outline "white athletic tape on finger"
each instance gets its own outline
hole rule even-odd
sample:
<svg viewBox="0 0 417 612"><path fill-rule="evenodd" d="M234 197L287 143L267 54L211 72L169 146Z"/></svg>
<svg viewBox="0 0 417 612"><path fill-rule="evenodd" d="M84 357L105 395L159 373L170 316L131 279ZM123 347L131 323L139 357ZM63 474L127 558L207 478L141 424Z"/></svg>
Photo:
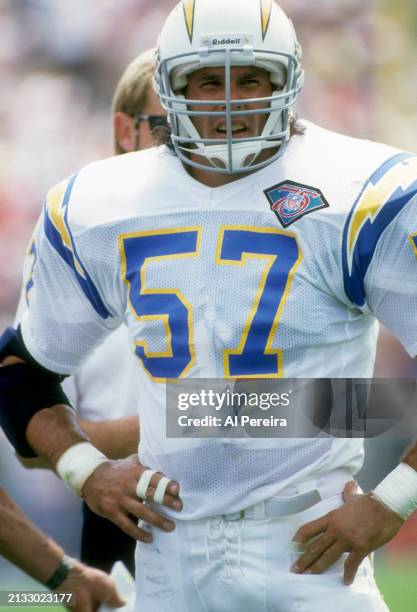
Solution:
<svg viewBox="0 0 417 612"><path fill-rule="evenodd" d="M163 504L163 499L166 492L166 490L168 486L171 481L166 476L162 477L158 484L154 493L153 499L155 503L162 504Z"/></svg>
<svg viewBox="0 0 417 612"><path fill-rule="evenodd" d="M148 469L143 472L137 484L136 489L136 493L139 499L146 499L147 490L153 475L157 473L155 470Z"/></svg>
<svg viewBox="0 0 417 612"><path fill-rule="evenodd" d="M89 442L80 442L68 448L60 457L56 465L56 471L59 476L63 480L82 498L82 490L85 483L99 465L109 460L106 456L97 449Z"/></svg>

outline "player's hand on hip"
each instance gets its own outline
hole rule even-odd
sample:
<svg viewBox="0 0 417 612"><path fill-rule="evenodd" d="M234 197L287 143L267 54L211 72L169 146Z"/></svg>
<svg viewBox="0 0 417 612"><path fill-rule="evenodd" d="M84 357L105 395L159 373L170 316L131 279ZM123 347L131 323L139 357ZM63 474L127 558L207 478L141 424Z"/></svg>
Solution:
<svg viewBox="0 0 417 612"><path fill-rule="evenodd" d="M72 601L68 608L73 612L92 612L97 609L98 605L105 603L110 607L119 608L126 603L120 596L117 591L114 581L109 575L99 570L88 567L81 563L77 562L71 570L67 578L56 591L59 593L74 593L75 597L75 606Z"/></svg>
<svg viewBox="0 0 417 612"><path fill-rule="evenodd" d="M345 562L343 580L346 585L350 585L354 579L360 564L369 554L392 539L399 530L403 523L401 518L368 495L355 493L357 488L353 484L347 483L343 495L345 503L342 507L332 511L320 518L305 524L294 535L293 540L306 545L305 551L291 568L294 573L320 574L324 572L340 558L343 553L349 553Z"/></svg>
<svg viewBox="0 0 417 612"><path fill-rule="evenodd" d="M96 469L85 483L82 492L84 498L91 510L115 523L120 529L133 538L145 542L152 542L152 536L145 530L137 526L138 518L156 527L168 532L172 531L176 526L172 521L156 512L144 503L144 499L150 501L154 501L154 496L160 482L159 497L161 492L161 485L165 485L163 498L161 498L161 504L177 511L182 511L182 502L179 496L179 484L174 481L169 481L160 473L153 473L151 478L147 478L148 484L144 495L139 499L137 490L139 481L144 473L151 475L147 467L139 463L137 455L133 455L125 459L105 462Z"/></svg>

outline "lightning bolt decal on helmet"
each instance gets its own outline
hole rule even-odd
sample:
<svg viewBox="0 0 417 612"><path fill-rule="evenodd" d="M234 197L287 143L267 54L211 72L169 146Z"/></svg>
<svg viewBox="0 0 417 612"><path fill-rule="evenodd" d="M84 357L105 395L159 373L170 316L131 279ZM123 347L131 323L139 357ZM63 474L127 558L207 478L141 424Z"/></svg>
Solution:
<svg viewBox="0 0 417 612"><path fill-rule="evenodd" d="M261 9L262 31L262 37L264 41L264 39L269 25L272 7L272 0L261 0Z"/></svg>
<svg viewBox="0 0 417 612"><path fill-rule="evenodd" d="M185 164L208 171L226 174L235 174L264 167L278 157L281 147L289 139L289 123L290 109L294 104L303 85L304 74L300 63L301 51L292 23L278 5L270 0L182 0L168 16L159 38L155 79L155 88L169 117L172 141L175 152ZM231 99L231 70L232 66L254 66L268 71L273 90L271 96L256 99L236 100ZM225 100L189 100L184 96L190 74L208 66L225 68ZM239 116L253 114L268 116L261 135L233 139L232 119ZM226 130L225 139L202 138L192 121L195 116L225 117ZM263 149L277 149L266 161L256 163L257 158ZM209 105L216 110L194 110ZM234 110L235 106L243 104L247 110ZM194 160L196 156L204 158L200 163ZM256 103L256 108L249 107Z"/></svg>
<svg viewBox="0 0 417 612"><path fill-rule="evenodd" d="M183 0L183 6L184 16L186 23L187 30L190 42L192 43L193 36L194 18L195 0Z"/></svg>

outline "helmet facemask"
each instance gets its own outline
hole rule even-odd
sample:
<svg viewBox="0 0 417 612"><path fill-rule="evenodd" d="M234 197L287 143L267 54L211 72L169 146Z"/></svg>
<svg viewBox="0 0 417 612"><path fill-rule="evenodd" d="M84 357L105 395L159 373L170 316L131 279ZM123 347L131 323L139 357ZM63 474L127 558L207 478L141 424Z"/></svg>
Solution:
<svg viewBox="0 0 417 612"><path fill-rule="evenodd" d="M197 52L187 53L170 57L158 62L156 81L162 105L168 113L171 129L173 146L179 158L186 164L206 171L227 174L237 174L258 169L270 163L280 155L282 146L289 138L289 127L290 109L294 104L303 83L303 73L296 56L273 51L253 49L249 44L239 48L206 49L201 47ZM231 100L231 71L233 66L255 66L266 70L269 74L273 90L269 97ZM212 66L224 66L225 76L225 100L190 100L178 91L186 89L188 75L197 70ZM261 134L249 137L233 138L232 121L241 115L268 115ZM202 138L191 118L196 116L220 117L225 119L226 130L225 139ZM257 160L262 152L267 149L277 149L274 153L262 161ZM207 106L217 109L212 111L189 109ZM250 108L255 104L265 104L265 108ZM195 156L204 158L201 163L195 160ZM242 105L246 106L244 110L234 110Z"/></svg>

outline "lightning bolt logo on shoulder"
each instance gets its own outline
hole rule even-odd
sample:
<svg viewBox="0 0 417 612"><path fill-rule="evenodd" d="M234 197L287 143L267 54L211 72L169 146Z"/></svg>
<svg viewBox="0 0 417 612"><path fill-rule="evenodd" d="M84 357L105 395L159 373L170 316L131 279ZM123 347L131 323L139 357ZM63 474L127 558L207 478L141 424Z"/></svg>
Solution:
<svg viewBox="0 0 417 612"><path fill-rule="evenodd" d="M360 307L365 304L364 279L379 240L383 232L401 211L404 207L417 193L417 157L409 153L401 153L390 158L379 168L372 175L365 184L352 209L345 226L343 238L343 267L345 291L351 301Z"/></svg>
<svg viewBox="0 0 417 612"><path fill-rule="evenodd" d="M105 320L110 314L103 302L95 286L85 268L77 252L76 248L68 221L68 207L72 191L77 175L73 175L50 190L47 196L45 204L44 227L44 232L49 242L58 254L73 271L78 282L82 290L89 301L98 314Z"/></svg>

